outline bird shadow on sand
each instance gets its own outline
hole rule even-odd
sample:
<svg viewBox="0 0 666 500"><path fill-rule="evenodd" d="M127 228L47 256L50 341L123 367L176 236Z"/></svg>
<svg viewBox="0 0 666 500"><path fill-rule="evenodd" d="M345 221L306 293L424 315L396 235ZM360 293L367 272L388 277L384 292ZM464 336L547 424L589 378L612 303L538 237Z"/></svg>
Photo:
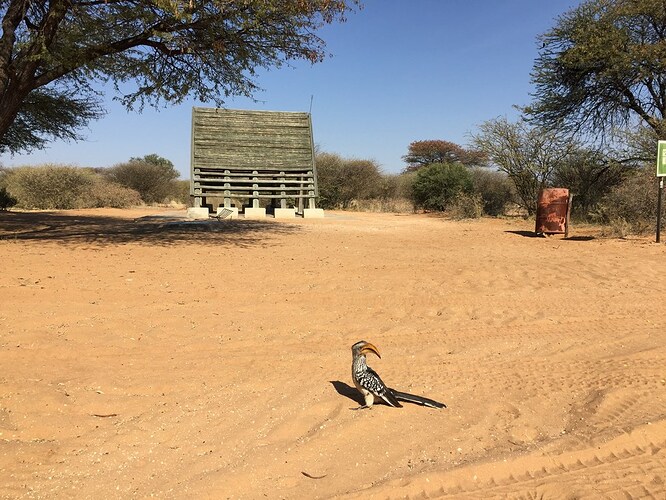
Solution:
<svg viewBox="0 0 666 500"><path fill-rule="evenodd" d="M360 405L364 405L365 403L363 396L359 393L357 389L343 382L339 381L330 381L330 382L338 393L339 394L348 398L356 403Z"/></svg>

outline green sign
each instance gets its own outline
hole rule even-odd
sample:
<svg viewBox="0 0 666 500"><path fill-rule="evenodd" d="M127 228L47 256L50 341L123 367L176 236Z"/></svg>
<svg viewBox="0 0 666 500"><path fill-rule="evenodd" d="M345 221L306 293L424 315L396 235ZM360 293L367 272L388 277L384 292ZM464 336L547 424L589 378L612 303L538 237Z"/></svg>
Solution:
<svg viewBox="0 0 666 500"><path fill-rule="evenodd" d="M666 176L666 141L658 141L658 146L657 169L657 177Z"/></svg>

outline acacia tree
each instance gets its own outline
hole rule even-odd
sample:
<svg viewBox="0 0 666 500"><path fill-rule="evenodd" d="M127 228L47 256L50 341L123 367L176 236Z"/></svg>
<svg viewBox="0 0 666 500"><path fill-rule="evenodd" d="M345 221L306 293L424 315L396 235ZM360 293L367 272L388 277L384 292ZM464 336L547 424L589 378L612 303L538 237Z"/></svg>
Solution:
<svg viewBox="0 0 666 500"><path fill-rule="evenodd" d="M480 124L479 132L473 135L474 144L480 150L486 153L491 162L501 171L505 172L515 185L519 205L527 210L530 216L536 212L538 192L549 185L555 171L563 165L579 146L567 135L555 130L545 130L533 127L524 121L510 122L505 118L497 118Z"/></svg>
<svg viewBox="0 0 666 500"><path fill-rule="evenodd" d="M575 131L591 132L598 135L629 124L637 118L654 131L660 139L666 139L666 3L662 0L589 0L559 17L555 27L540 37L543 46L533 68L532 77L535 88L533 104L526 109L528 115L542 125Z"/></svg>
<svg viewBox="0 0 666 500"><path fill-rule="evenodd" d="M466 149L452 142L441 140L424 140L412 142L408 147L408 154L403 156L403 160L408 164L406 171L415 171L425 166L436 163L460 163L466 166L481 166L485 164L486 159L483 153L478 151Z"/></svg>
<svg viewBox="0 0 666 500"><path fill-rule="evenodd" d="M77 129L104 113L94 86L100 83L112 83L121 102L129 109L140 109L146 104L157 106L168 102L177 103L190 95L201 101L220 104L231 95L252 96L257 89L255 69L280 66L291 60L304 59L318 63L325 55L324 42L315 33L322 25L343 19L347 12L359 4L358 0L132 0L0 0L0 151L14 152L42 147L52 138L77 139Z"/></svg>

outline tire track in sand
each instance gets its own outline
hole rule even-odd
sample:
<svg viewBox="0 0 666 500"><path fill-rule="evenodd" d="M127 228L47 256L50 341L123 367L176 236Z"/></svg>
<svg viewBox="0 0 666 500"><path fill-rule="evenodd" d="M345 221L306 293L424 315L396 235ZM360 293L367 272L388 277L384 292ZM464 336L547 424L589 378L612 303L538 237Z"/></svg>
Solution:
<svg viewBox="0 0 666 500"><path fill-rule="evenodd" d="M533 499L542 498L633 498L660 499L666 497L666 420L637 428L630 433L622 435L602 445L558 453L537 452L510 460L474 465L445 472L424 473L412 479L392 481L370 489L350 494L348 498L491 498Z"/></svg>

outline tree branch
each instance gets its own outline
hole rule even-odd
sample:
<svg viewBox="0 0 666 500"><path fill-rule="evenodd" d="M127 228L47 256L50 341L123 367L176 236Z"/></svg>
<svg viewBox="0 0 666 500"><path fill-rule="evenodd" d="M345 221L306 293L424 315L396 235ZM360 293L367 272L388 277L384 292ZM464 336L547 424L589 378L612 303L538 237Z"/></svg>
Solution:
<svg viewBox="0 0 666 500"><path fill-rule="evenodd" d="M66 15L70 4L67 0L52 0L49 4L49 8L39 27L37 34L34 38L26 51L20 59L25 63L17 69L16 79L19 86L27 88L31 90L39 86L35 84L34 74L37 69L43 63L44 57L52 43L58 28Z"/></svg>
<svg viewBox="0 0 666 500"><path fill-rule="evenodd" d="M27 0L12 0L2 21L2 35L0 38L0 97L6 91L7 85L11 77L9 68L11 60L13 48L16 40L16 31L18 27L25 15L30 2Z"/></svg>

